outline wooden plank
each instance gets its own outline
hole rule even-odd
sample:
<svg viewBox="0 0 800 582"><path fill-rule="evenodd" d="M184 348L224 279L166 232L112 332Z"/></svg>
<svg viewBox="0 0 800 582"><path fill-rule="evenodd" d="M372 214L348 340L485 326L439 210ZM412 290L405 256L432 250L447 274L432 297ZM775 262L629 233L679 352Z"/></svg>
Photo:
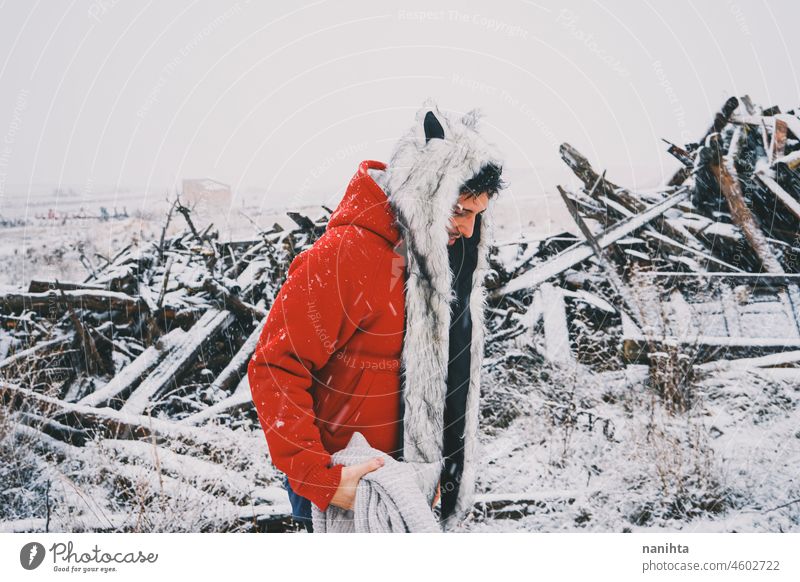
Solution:
<svg viewBox="0 0 800 582"><path fill-rule="evenodd" d="M762 172L755 175L783 205L796 217L800 220L800 204L774 180Z"/></svg>
<svg viewBox="0 0 800 582"><path fill-rule="evenodd" d="M787 123L782 119L776 117L774 125L774 128L771 145L769 152L769 160L770 166L777 159L783 157L785 149L787 137Z"/></svg>
<svg viewBox="0 0 800 582"><path fill-rule="evenodd" d="M540 285L541 299L543 310L543 323L545 339L545 357L550 361L565 364L573 362L570 344L565 302L560 289L548 283Z"/></svg>
<svg viewBox="0 0 800 582"><path fill-rule="evenodd" d="M203 289L224 302L224 307L231 310L243 319L251 319L259 321L267 317L267 311L258 307L252 305L244 301L217 281L208 276L203 283Z"/></svg>
<svg viewBox="0 0 800 582"><path fill-rule="evenodd" d="M753 358L743 358L732 360L721 360L701 365L700 368L706 370L713 371L737 368L773 367L796 366L800 366L800 349L794 351L779 353Z"/></svg>
<svg viewBox="0 0 800 582"><path fill-rule="evenodd" d="M502 287L492 292L491 298L498 299L507 294L524 289L534 289L544 282L592 256L594 252L589 242L585 241L574 245L538 267L529 271L510 281ZM600 247L605 248L620 239L640 229L655 217L660 215L689 198L689 191L684 188L632 218L622 221L596 237Z"/></svg>
<svg viewBox="0 0 800 582"><path fill-rule="evenodd" d="M30 293L41 293L56 289L71 290L85 290L104 291L108 289L101 285L64 281L55 281L32 279L29 284L28 291Z"/></svg>
<svg viewBox="0 0 800 582"><path fill-rule="evenodd" d="M709 254L687 246L667 236L662 234L655 229L651 228L645 228L642 232L642 236L657 240L674 249L678 252L688 253L702 259L707 262L730 269L731 271L742 272L742 270Z"/></svg>
<svg viewBox="0 0 800 582"><path fill-rule="evenodd" d="M742 337L743 333L738 305L732 289L727 285L723 285L720 290L722 295L721 302L724 318L729 337Z"/></svg>
<svg viewBox="0 0 800 582"><path fill-rule="evenodd" d="M736 272L680 272L658 271L647 271L639 274L643 276L657 278L676 278L674 279L689 278L728 279L736 281L741 281L751 283L762 281L766 281L777 285L789 282L800 282L800 274L776 273L758 273Z"/></svg>
<svg viewBox="0 0 800 582"><path fill-rule="evenodd" d="M649 350L661 351L665 349L673 349L677 342L679 349L695 357L698 362L706 362L722 357L731 358L780 353L800 349L800 339L780 338L755 338L747 337L732 338L725 336L703 336L687 339L674 336L649 336L638 334L623 335L622 344L622 356L630 363L642 363L647 361L647 355Z"/></svg>
<svg viewBox="0 0 800 582"><path fill-rule="evenodd" d="M697 335L699 331L696 327L694 314L690 306L680 291L674 290L670 295L669 307L671 308L674 320L670 322L670 326L673 332L680 337L693 337Z"/></svg>

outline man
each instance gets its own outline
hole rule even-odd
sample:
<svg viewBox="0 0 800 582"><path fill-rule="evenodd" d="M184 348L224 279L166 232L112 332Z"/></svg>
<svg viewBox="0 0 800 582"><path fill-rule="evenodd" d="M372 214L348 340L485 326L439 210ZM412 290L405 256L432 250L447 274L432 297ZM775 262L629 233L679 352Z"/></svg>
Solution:
<svg viewBox="0 0 800 582"><path fill-rule="evenodd" d="M274 302L248 370L251 391L274 465L284 473L294 515L310 527L310 502L324 511L330 503L351 510L359 478L380 466L378 459L354 467L330 466L331 454L345 447L354 431L360 431L373 447L416 467L428 503L435 504L440 491L442 528L454 529L471 510L475 478L481 361L483 356L485 291L483 283L488 265L490 200L502 187L500 157L478 132L478 114L474 111L463 116L445 115L430 101L418 112L415 125L399 140L388 165L373 161L362 162L320 240L293 260L286 280Z"/></svg>

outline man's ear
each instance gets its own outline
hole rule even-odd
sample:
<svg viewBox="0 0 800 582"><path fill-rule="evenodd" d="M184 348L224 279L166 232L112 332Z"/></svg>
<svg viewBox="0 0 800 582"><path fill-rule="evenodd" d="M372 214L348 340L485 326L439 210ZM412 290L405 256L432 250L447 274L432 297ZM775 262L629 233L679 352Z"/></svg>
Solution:
<svg viewBox="0 0 800 582"><path fill-rule="evenodd" d="M428 111L425 116L423 125L426 139L426 144L432 139L444 139L444 130L441 124L432 111Z"/></svg>

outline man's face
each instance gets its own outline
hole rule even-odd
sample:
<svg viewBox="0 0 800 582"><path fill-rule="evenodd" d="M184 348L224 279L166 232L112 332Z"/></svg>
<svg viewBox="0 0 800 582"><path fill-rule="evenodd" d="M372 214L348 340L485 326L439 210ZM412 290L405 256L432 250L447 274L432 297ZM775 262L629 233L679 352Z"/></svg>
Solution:
<svg viewBox="0 0 800 582"><path fill-rule="evenodd" d="M458 202L453 209L453 213L448 226L448 231L449 235L448 246L452 246L459 237L471 238L475 224L476 216L484 211L488 207L489 199L488 193L484 192L477 196L473 196L469 194L460 194Z"/></svg>

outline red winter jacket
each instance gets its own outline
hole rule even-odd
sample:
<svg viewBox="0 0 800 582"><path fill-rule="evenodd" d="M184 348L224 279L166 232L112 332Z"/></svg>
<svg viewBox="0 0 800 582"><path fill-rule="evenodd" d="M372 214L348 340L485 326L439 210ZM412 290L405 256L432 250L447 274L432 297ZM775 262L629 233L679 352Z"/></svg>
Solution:
<svg viewBox="0 0 800 582"><path fill-rule="evenodd" d="M330 219L326 231L313 246L293 259L286 280L274 301L248 370L251 391L274 465L286 474L292 489L324 511L339 485L342 465L330 466L331 454L345 447L355 429L361 432L372 446L397 458L401 453L401 429L400 360L403 341L405 304L404 289L405 260L394 251L401 240L386 195L366 171L370 168L385 170L384 163L364 160L351 181L342 200Z"/></svg>

